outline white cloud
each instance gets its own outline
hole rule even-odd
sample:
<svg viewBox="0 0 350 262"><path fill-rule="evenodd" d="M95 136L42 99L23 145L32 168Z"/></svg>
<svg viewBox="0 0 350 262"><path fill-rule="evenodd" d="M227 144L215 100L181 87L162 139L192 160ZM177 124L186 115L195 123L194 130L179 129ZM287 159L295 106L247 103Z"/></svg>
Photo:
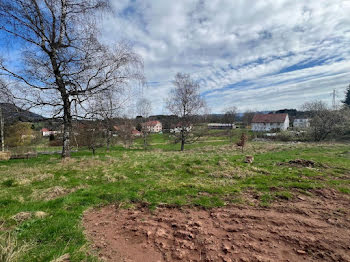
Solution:
<svg viewBox="0 0 350 262"><path fill-rule="evenodd" d="M194 78L200 81L202 89L213 112L219 112L227 106L234 104L243 110L247 108L266 109L274 109L282 107L297 107L303 102L314 98L327 99L333 88L338 88L341 95L349 79L350 37L350 1L332 0L316 1L272 0L268 1L196 0L163 1L159 0L114 0L114 7L116 11L105 19L103 24L105 41L127 40L134 44L135 50L143 56L145 63L145 71L148 82L159 82L159 84L149 86L144 95L153 101L154 113L164 113L163 102L171 86L171 81L177 71L191 73ZM292 72L279 73L282 69L297 65ZM233 85L246 80L248 85L237 87ZM310 68L300 68L300 63L308 63ZM234 86L229 90L226 85Z"/></svg>

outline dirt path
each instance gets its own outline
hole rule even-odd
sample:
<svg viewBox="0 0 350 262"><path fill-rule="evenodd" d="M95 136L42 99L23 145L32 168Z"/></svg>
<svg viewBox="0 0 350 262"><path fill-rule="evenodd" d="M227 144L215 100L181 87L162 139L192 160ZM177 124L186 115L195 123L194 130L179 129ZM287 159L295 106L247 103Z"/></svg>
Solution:
<svg viewBox="0 0 350 262"><path fill-rule="evenodd" d="M109 206L87 212L84 217L84 224L88 237L94 242L93 247L102 259L109 261L140 261L145 262L152 261L350 261L350 202L348 196L341 195L329 190L320 190L315 192L317 197L312 197L301 196L293 201L279 203L269 208L234 206L206 210L193 208L178 209L162 207L153 212L144 207L133 210L118 209L114 206Z"/></svg>

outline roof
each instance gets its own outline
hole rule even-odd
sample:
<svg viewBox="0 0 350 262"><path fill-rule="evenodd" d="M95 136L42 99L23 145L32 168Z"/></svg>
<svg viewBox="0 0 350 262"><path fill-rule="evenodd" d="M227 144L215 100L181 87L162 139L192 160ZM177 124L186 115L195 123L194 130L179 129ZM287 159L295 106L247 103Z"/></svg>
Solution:
<svg viewBox="0 0 350 262"><path fill-rule="evenodd" d="M49 132L49 129L45 128L43 128L42 127L41 132Z"/></svg>
<svg viewBox="0 0 350 262"><path fill-rule="evenodd" d="M136 130L132 130L132 134L134 135L138 135L142 133L141 132L135 129Z"/></svg>
<svg viewBox="0 0 350 262"><path fill-rule="evenodd" d="M142 125L147 126L156 126L157 124L161 124L161 122L157 121L149 121L145 123Z"/></svg>
<svg viewBox="0 0 350 262"><path fill-rule="evenodd" d="M255 114L253 118L252 123L283 123L288 115L289 114Z"/></svg>

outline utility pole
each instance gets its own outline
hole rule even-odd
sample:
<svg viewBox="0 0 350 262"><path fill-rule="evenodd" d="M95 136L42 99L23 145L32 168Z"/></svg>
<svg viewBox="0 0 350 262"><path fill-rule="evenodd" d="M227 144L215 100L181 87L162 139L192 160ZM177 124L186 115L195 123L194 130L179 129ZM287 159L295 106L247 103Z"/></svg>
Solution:
<svg viewBox="0 0 350 262"><path fill-rule="evenodd" d="M1 149L3 153L5 150L4 132L4 122L3 113L1 105L0 106L0 129L1 145Z"/></svg>
<svg viewBox="0 0 350 262"><path fill-rule="evenodd" d="M332 105L334 111L336 108L336 101L335 103L336 99L335 101L336 97L336 91L337 90L333 89L333 92Z"/></svg>

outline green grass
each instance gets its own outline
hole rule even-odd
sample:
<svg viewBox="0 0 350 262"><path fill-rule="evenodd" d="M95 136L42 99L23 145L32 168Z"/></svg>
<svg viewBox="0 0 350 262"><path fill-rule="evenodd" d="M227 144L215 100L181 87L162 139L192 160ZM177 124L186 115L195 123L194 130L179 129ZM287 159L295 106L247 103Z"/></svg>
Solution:
<svg viewBox="0 0 350 262"><path fill-rule="evenodd" d="M100 148L94 158L89 151L74 152L71 160L61 161L58 156L43 156L27 160L15 160L0 162L0 236L9 231L16 235L19 244L30 245L31 249L23 254L20 261L50 261L69 252L72 261L95 261L95 258L88 255L88 243L84 236L81 221L83 212L89 208L116 202L123 207L133 207L142 202L153 208L160 204L166 204L174 206L201 206L207 208L227 205L233 203L252 204L248 195L257 196L259 206L268 206L274 201L289 201L299 194L312 194L313 189L327 187L333 188L344 194L350 194L350 162L348 157L349 145L343 144L332 145L267 143L250 143L244 154L221 139L207 139L211 142L203 142L187 145L185 152L178 152L179 145L171 144L167 135L152 135L152 145L149 150L144 151L136 145L131 150L115 146L109 154ZM312 160L317 163L316 168L294 167L278 164L298 158ZM44 218L32 218L23 222L16 221L12 217L20 212L35 212L43 211L49 214ZM245 154L253 154L255 159L253 165L243 163Z"/></svg>

